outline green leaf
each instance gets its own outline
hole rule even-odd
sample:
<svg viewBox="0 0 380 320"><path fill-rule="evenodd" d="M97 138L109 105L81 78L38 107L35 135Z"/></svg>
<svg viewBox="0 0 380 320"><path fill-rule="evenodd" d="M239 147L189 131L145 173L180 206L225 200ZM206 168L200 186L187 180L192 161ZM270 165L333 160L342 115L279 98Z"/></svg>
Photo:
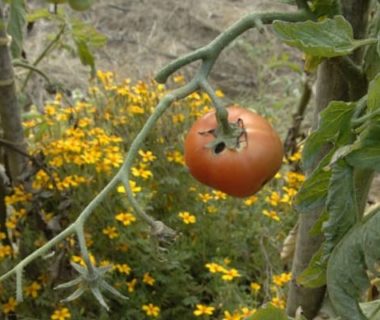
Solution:
<svg viewBox="0 0 380 320"><path fill-rule="evenodd" d="M327 260L322 258L323 256L323 248L321 247L313 257L310 262L308 266L297 278L297 284L301 285L308 288L316 288L324 286L326 284L326 280Z"/></svg>
<svg viewBox="0 0 380 320"><path fill-rule="evenodd" d="M369 319L373 320L380 319L380 300L374 300L374 301L362 303L360 303L360 306L363 312L368 318Z"/></svg>
<svg viewBox="0 0 380 320"><path fill-rule="evenodd" d="M353 40L353 31L350 23L341 16L337 16L332 19L326 19L320 22L310 21L293 23L291 22L275 21L273 24L274 30L281 40L291 46L296 47L309 55L328 58L347 55L351 53L358 47L368 44L376 43L376 39Z"/></svg>
<svg viewBox="0 0 380 320"><path fill-rule="evenodd" d="M324 250L323 255L324 255L323 259L327 259L333 249L336 245L353 225L357 222L358 210L356 199L353 168L344 160L340 160L332 165L332 175L330 181L326 203L326 207L329 217L323 228L325 239L323 246Z"/></svg>
<svg viewBox="0 0 380 320"><path fill-rule="evenodd" d="M364 70L367 76L368 80L372 80L380 71L380 6L377 4L377 10L375 10L375 16L371 19L369 27L368 36L370 37L377 38L378 42L377 46L370 46L366 49L364 60L363 58L364 64Z"/></svg>
<svg viewBox="0 0 380 320"><path fill-rule="evenodd" d="M326 201L329 183L331 175L331 171L328 166L330 162L333 153L331 150L322 160L317 167L306 180L303 184L297 195L295 199L295 207L301 214L309 212L313 210L324 206Z"/></svg>
<svg viewBox="0 0 380 320"><path fill-rule="evenodd" d="M348 143L352 136L351 128L351 124L350 122L355 109L356 103L351 103L339 101L332 101L325 110L321 111L319 125L316 131L311 134L306 141L303 152L302 162L305 170L309 170L314 167L315 167L319 159L320 150L324 146L329 144L335 148Z"/></svg>
<svg viewBox="0 0 380 320"><path fill-rule="evenodd" d="M378 206L368 215L363 223L357 224L352 228L335 248L330 257L327 268L327 286L329 295L335 309L342 319L359 320L368 320L360 308L358 301L362 293L369 285L367 270L376 274L376 268L380 259L380 209Z"/></svg>
<svg viewBox="0 0 380 320"><path fill-rule="evenodd" d="M11 48L12 58L20 58L22 53L23 45L23 30L25 26L26 20L26 10L24 0L13 0L10 4L10 11L9 20L7 28L7 32L12 36Z"/></svg>
<svg viewBox="0 0 380 320"><path fill-rule="evenodd" d="M379 74L370 82L368 92L368 111L371 112L377 109L380 109L380 74Z"/></svg>
<svg viewBox="0 0 380 320"><path fill-rule="evenodd" d="M48 19L52 18L53 15L51 14L47 8L42 8L34 10L27 14L27 21L30 22L35 22L41 19Z"/></svg>
<svg viewBox="0 0 380 320"><path fill-rule="evenodd" d="M94 27L87 23L82 22L82 21L75 20L73 21L72 22L72 31L73 37L75 41L79 41L87 43L89 46L97 48L105 45L107 41L107 37L96 30Z"/></svg>
<svg viewBox="0 0 380 320"><path fill-rule="evenodd" d="M312 12L316 14L318 17L323 16L330 16L330 17L335 15L338 14L339 10L339 1L335 0L312 0L311 7Z"/></svg>
<svg viewBox="0 0 380 320"><path fill-rule="evenodd" d="M79 57L82 64L86 66L90 66L92 75L94 76L95 72L95 61L94 57L89 48L86 42L82 41L75 41L75 42L77 49L77 53Z"/></svg>
<svg viewBox="0 0 380 320"><path fill-rule="evenodd" d="M281 309L276 308L276 307L269 303L255 312L252 316L251 316L245 319L248 320L288 320L288 318L284 311Z"/></svg>
<svg viewBox="0 0 380 320"><path fill-rule="evenodd" d="M371 169L376 171L380 171L380 118L378 117L371 121L363 131L355 142L351 147L351 151L346 157L348 163L355 167L365 169Z"/></svg>

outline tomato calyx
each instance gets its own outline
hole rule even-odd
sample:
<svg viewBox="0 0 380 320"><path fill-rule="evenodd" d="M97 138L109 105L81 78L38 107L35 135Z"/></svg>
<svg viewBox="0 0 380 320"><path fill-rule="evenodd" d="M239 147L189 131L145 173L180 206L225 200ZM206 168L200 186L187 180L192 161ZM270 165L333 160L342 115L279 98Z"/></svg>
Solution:
<svg viewBox="0 0 380 320"><path fill-rule="evenodd" d="M229 128L227 132L218 126L217 128L211 129L207 131L199 132L199 134L204 135L212 135L215 139L207 144L206 148L210 148L215 155L222 153L226 149L237 151L239 151L246 146L247 142L246 135L246 129L245 131L243 120L239 118L236 123L228 122Z"/></svg>

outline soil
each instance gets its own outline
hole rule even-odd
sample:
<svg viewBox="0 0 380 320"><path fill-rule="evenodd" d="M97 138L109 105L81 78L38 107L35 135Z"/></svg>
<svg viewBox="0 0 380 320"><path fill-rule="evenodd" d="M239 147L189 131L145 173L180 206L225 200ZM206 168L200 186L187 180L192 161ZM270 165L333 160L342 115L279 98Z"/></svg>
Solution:
<svg viewBox="0 0 380 320"><path fill-rule="evenodd" d="M176 58L206 44L217 36L223 30L248 13L271 10L292 10L291 6L276 1L250 0L189 0L185 1L171 0L116 0L110 1L96 0L92 8L83 14L72 13L91 24L108 38L106 46L96 51L96 67L103 70L115 71L120 79L128 78L135 80L152 78L159 69ZM211 81L224 90L234 94L254 91L257 80L256 75L257 67L263 59L262 55L247 57L247 52L235 43L222 53L211 75ZM52 54L39 65L51 78L64 84L67 89L86 88L89 72L88 68L82 66L76 57L63 50L59 50ZM52 37L52 23L39 20L25 38L27 58L32 62L43 51L48 39ZM246 41L254 47L276 41L272 35L261 34L255 30L247 32L240 41ZM28 88L35 104L41 105L46 96L42 88L43 84L41 78L37 77ZM196 69L193 65L181 71L186 75L191 74ZM42 5L36 0L31 2L30 7Z"/></svg>

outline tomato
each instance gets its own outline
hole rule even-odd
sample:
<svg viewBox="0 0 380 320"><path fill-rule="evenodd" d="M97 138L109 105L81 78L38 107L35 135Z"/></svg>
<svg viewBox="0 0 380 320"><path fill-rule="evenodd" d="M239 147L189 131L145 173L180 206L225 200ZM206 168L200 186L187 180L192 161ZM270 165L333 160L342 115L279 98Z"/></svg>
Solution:
<svg viewBox="0 0 380 320"><path fill-rule="evenodd" d="M218 128L215 112L208 113L196 121L190 129L185 139L185 162L192 176L202 183L236 197L246 197L256 193L276 174L282 164L283 148L279 136L265 119L256 113L238 106L227 107L228 113L228 123L241 127L242 131L237 138L235 148L228 148L222 140L215 144L216 139L218 139Z"/></svg>

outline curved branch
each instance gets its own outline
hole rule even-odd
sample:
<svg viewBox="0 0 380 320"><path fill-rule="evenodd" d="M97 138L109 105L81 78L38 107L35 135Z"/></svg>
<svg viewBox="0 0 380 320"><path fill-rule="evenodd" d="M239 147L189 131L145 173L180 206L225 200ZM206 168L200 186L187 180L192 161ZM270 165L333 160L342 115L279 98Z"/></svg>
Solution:
<svg viewBox="0 0 380 320"><path fill-rule="evenodd" d="M273 21L278 20L293 22L303 21L314 18L310 11L306 10L300 10L296 12L281 12L255 13L249 14L232 25L207 45L177 59L166 66L157 74L155 78L158 83L165 83L170 75L182 67L195 61L199 60L203 60L203 64L208 61L215 61L223 49L227 46L240 35L249 29L257 27L260 27L265 24L271 24Z"/></svg>

